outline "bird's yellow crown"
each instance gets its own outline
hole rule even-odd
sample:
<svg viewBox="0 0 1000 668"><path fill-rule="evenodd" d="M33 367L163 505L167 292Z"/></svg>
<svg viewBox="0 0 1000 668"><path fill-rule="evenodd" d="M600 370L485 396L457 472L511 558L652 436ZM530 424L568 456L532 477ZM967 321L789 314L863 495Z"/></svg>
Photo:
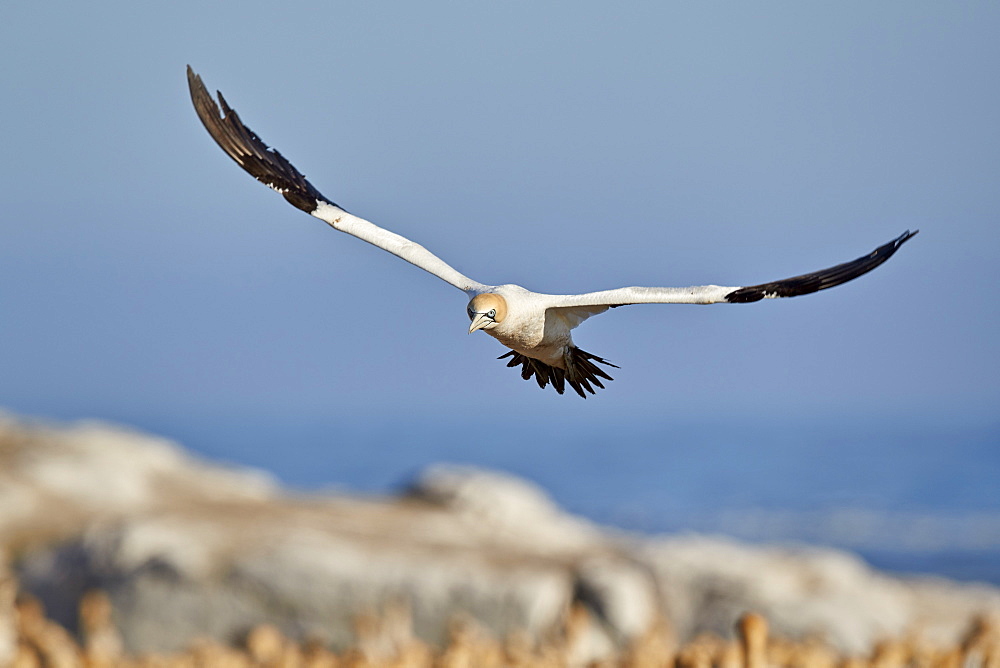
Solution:
<svg viewBox="0 0 1000 668"><path fill-rule="evenodd" d="M475 296L469 303L468 310L470 320L475 318L475 314L487 314L492 311L491 319L497 323L501 323L507 315L507 304L505 299L500 295L493 293L486 293Z"/></svg>

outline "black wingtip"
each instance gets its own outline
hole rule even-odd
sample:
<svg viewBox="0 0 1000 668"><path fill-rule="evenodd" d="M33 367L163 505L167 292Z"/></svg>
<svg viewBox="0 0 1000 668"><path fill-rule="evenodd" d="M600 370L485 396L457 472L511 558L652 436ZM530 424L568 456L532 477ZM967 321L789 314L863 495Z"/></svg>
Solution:
<svg viewBox="0 0 1000 668"><path fill-rule="evenodd" d="M917 234L919 230L912 231L908 230L896 238L877 248L866 256L822 270L790 278L763 284L739 288L726 295L725 300L730 303L751 303L767 298L776 298L797 296L811 293L837 286L859 277L871 271L886 261L908 240Z"/></svg>
<svg viewBox="0 0 1000 668"><path fill-rule="evenodd" d="M256 179L282 194L285 199L294 206L308 213L315 211L319 202L333 203L322 195L292 164L277 151L266 145L252 130L242 123L237 113L228 104L221 93L217 91L218 105L209 93L199 75L188 64L187 76L191 98L197 114L203 125L219 146L238 164Z"/></svg>

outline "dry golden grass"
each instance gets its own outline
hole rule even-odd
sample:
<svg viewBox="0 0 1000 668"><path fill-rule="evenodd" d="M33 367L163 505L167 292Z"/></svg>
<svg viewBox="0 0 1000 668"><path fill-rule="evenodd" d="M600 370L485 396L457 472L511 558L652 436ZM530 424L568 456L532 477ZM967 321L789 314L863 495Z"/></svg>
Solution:
<svg viewBox="0 0 1000 668"><path fill-rule="evenodd" d="M30 596L21 595L13 605L8 601L7 618L13 620L17 641L12 668L526 668L552 668L586 666L605 668L918 668L1000 668L1000 626L995 619L977 618L959 643L950 647L934 647L916 633L900 638L885 638L864 655L843 656L817 637L794 641L770 636L767 622L761 615L750 612L737 621L735 641L705 634L679 646L668 622L661 618L626 648L608 655L606 646L594 652L592 626L595 622L584 607L570 608L561 627L548 638L537 642L525 633L515 633L499 641L469 619L455 619L444 648L433 648L414 637L409 612L405 606L391 606L380 615L359 615L355 622L355 646L337 655L313 639L298 643L284 636L274 625L260 625L249 632L239 647L229 647L210 640L195 641L185 652L168 655L129 656L112 621L112 608L105 594L91 591L80 604L80 640L46 618L41 605Z"/></svg>

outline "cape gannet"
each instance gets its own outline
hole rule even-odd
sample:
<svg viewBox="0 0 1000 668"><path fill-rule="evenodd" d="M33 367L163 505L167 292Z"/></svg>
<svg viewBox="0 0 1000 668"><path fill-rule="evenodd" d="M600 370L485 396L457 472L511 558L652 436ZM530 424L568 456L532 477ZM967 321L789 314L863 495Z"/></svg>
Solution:
<svg viewBox="0 0 1000 668"><path fill-rule="evenodd" d="M861 258L825 269L782 280L749 286L631 287L574 295L553 295L532 292L518 285L485 285L467 277L418 244L353 215L321 194L288 160L257 137L218 93L218 106L189 65L187 72L190 94L200 120L218 145L241 167L259 181L283 195L289 203L335 228L379 247L411 263L465 292L470 300L466 309L471 322L469 333L482 330L510 349L497 359L510 358L507 367L520 366L523 380L534 378L542 389L550 383L560 395L568 384L582 398L613 378L598 365L619 368L602 358L575 347L570 332L588 318L619 306L647 303L691 304L746 303L773 298L798 296L837 286L871 271L891 257L901 245L917 233L908 231Z"/></svg>

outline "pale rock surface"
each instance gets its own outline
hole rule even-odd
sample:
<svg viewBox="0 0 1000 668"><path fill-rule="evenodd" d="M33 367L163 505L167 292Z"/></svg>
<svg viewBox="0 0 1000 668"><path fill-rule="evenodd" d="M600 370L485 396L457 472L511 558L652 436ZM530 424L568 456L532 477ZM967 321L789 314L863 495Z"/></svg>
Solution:
<svg viewBox="0 0 1000 668"><path fill-rule="evenodd" d="M558 554L590 547L603 540L599 528L581 519L568 515L555 505L544 491L530 482L508 475L467 466L435 465L423 472L406 490L405 496L447 509L449 515L463 526L463 533L476 537L477 542L485 539L504 540L529 545L533 550Z"/></svg>
<svg viewBox="0 0 1000 668"><path fill-rule="evenodd" d="M259 623L270 622L290 637L317 636L340 648L352 641L356 616L409 605L418 636L439 643L455 616L470 617L498 636L521 630L552 637L574 604L590 610L589 638L577 638L583 664L646 630L660 612L666 614L682 638L706 629L731 636L735 620L748 609L763 613L778 634L796 636L819 632L845 650L864 650L883 635L897 635L917 625L945 640L954 640L975 613L1000 610L1000 590L935 580L901 580L874 571L851 555L833 550L756 547L721 538L695 536L645 537L609 530L563 512L535 485L506 475L461 467L432 467L399 498L289 495L258 473L226 469L194 459L168 441L97 423L57 429L7 418L0 421L0 542L14 549L21 585L42 597L52 615L72 626L81 596L95 586L107 591L123 641L129 651L176 650L203 636L231 642ZM3 631L0 599L0 652Z"/></svg>
<svg viewBox="0 0 1000 668"><path fill-rule="evenodd" d="M67 429L21 420L0 412L0 545L18 545L79 534L81 528L97 520L135 515L163 505L174 505L183 500L191 504L215 500L245 501L270 499L278 491L274 482L262 472L229 469L199 461L168 440L99 422L83 422Z"/></svg>
<svg viewBox="0 0 1000 668"><path fill-rule="evenodd" d="M934 578L897 578L875 571L851 553L820 548L750 546L732 540L692 535L642 541L636 548L637 557L652 567L669 617L677 622L681 636L704 630L725 634L731 631L733 620L747 610L761 611L779 634L796 637L820 634L844 651L867 651L877 640L919 629L930 641L954 642L967 627L970 619L981 612L1000 610L1000 589L986 585L962 584Z"/></svg>

